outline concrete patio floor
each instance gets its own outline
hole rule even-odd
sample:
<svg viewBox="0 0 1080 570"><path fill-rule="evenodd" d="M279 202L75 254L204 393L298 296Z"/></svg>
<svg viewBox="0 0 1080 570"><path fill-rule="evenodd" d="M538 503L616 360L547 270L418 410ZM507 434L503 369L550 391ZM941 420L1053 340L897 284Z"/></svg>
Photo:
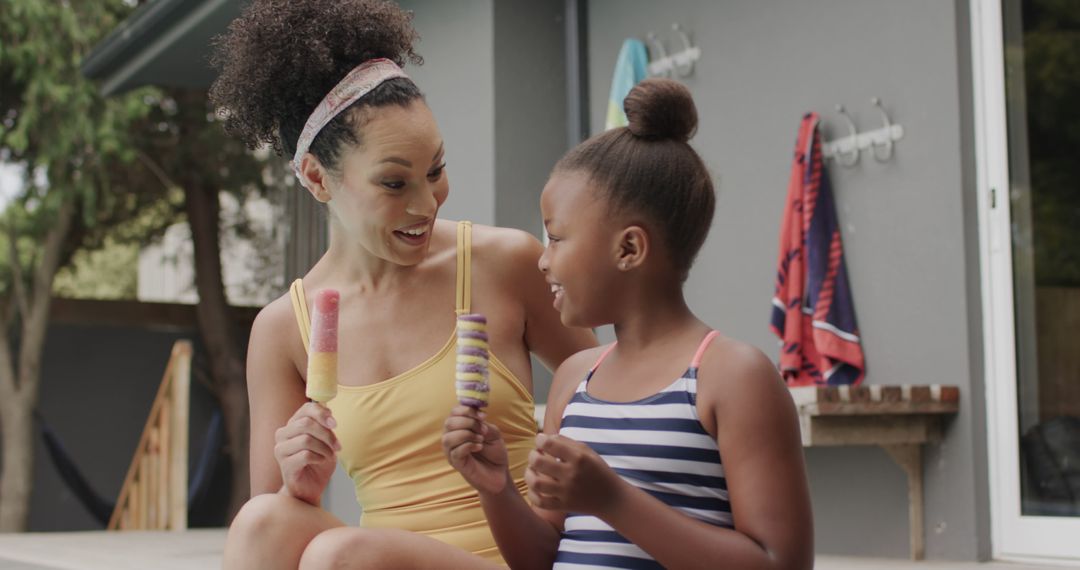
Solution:
<svg viewBox="0 0 1080 570"><path fill-rule="evenodd" d="M225 529L197 529L184 532L152 531L0 534L0 570L190 570L220 568L225 535ZM931 561L917 563L904 560L819 556L814 567L820 570L1037 570L1063 567L999 562L984 563Z"/></svg>

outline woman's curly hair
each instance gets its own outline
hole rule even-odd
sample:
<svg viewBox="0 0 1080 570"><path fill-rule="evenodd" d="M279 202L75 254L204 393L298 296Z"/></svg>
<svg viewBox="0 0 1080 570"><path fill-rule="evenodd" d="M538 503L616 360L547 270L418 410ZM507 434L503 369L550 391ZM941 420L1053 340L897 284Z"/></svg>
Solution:
<svg viewBox="0 0 1080 570"><path fill-rule="evenodd" d="M216 41L211 63L220 73L210 90L210 100L223 118L226 131L242 140L252 149L266 142L279 154L292 154L304 123L321 100L345 75L362 62L376 58L387 58L402 66L407 62L422 64L423 60L414 50L413 43L419 39L411 24L412 14L386 0L254 0ZM341 113L316 136L310 149L325 167L336 170L343 143L360 144L358 132L362 119L359 108L391 105L406 106L423 95L409 78L389 79Z"/></svg>

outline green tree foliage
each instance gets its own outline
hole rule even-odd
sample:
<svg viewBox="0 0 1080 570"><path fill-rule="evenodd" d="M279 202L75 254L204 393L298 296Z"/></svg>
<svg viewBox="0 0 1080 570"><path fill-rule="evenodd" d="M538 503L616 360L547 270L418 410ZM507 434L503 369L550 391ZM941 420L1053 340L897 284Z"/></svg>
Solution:
<svg viewBox="0 0 1080 570"><path fill-rule="evenodd" d="M276 180L269 168L219 127L202 90L145 88L105 99L79 72L83 58L141 3L128 0L0 0L0 162L17 165L23 173L23 190L0 216L0 432L3 436L0 482L0 531L23 529L33 470L30 417L37 400L40 357L56 271L68 265L58 285L64 291L98 290L103 264L120 264L133 246L145 245L178 220L189 223L194 247L195 284L199 299L196 312L211 370L210 386L221 402L225 414L234 485L233 512L247 494L247 410L241 332L234 329L222 283L220 255L221 225L219 193L229 191L242 203L248 197L265 193L264 180ZM245 235L245 220L230 221L234 234Z"/></svg>
<svg viewBox="0 0 1080 570"><path fill-rule="evenodd" d="M243 196L260 187L259 165L242 146L225 137L200 92L145 88L110 98L101 97L97 87L82 76L79 65L90 50L131 13L134 3L123 0L3 0L0 4L0 162L16 166L22 174L21 190L0 214L0 434L3 438L0 479L0 532L25 529L33 470L32 411L37 403L41 355L54 279L60 267L72 266L60 285L82 289L76 278L99 263L119 264L122 260L91 251L137 246L162 233L168 225L196 214L203 221L197 241L214 243L203 259L217 257L217 224L216 200L204 197L229 188ZM203 288L209 291L220 285L220 270L216 278L204 279ZM189 187L197 188L201 209L191 207ZM225 312L223 301L203 313Z"/></svg>
<svg viewBox="0 0 1080 570"><path fill-rule="evenodd" d="M93 299L102 300L135 299L137 295L138 275L138 257L140 248L134 244L120 244L107 237L100 249L80 250L75 253L68 265L60 269L54 281L53 290L55 296L72 299Z"/></svg>
<svg viewBox="0 0 1080 570"><path fill-rule="evenodd" d="M40 2L32 0L4 0L0 26L0 161L18 166L23 172L23 189L4 212L2 223L5 235L15 234L23 260L32 264L45 232L52 227L60 204L71 202L76 212L60 252L59 265L63 267L79 247L99 245L115 226L138 216L148 223L139 228L140 240L175 220L180 202L166 199L168 189L156 175L143 149L149 137L161 138L154 129L177 113L174 104L157 90L145 89L109 99L101 97L95 85L82 78L79 67L83 56L132 9L124 0ZM11 283L10 262L4 263L3 287ZM152 218L147 212L156 209L163 215ZM172 205L168 212L160 212L162 203Z"/></svg>

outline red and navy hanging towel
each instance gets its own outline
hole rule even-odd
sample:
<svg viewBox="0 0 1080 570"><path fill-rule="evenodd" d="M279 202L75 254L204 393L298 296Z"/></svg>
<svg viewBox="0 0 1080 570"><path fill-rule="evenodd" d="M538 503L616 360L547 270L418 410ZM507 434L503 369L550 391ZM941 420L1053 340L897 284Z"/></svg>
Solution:
<svg viewBox="0 0 1080 570"><path fill-rule="evenodd" d="M777 277L770 328L781 339L780 370L789 386L822 385L851 385L860 383L865 375L864 357L856 321L853 299L846 272L838 221L830 185L824 173L817 113L807 113L800 126L781 229Z"/></svg>

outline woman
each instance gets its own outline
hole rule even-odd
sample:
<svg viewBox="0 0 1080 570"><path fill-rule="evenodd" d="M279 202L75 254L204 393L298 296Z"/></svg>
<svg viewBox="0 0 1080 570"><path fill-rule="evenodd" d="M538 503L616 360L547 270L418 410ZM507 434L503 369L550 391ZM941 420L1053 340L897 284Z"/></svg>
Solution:
<svg viewBox="0 0 1080 570"><path fill-rule="evenodd" d="M224 112L227 129L253 146L264 142L292 158L299 182L326 207L330 229L329 250L288 294L264 307L253 325L248 358L253 499L236 515L225 550L225 567L277 568L386 565L423 567L495 564L502 562L475 492L443 458L440 443L444 419L455 402L453 384L455 313L479 312L487 316L492 356L490 418L504 434L515 485L524 493L523 473L535 434L529 352L553 369L575 351L596 345L591 331L562 327L537 264L543 247L527 233L440 220L436 217L449 192L441 134L419 90L399 67L407 60L418 63L409 15L388 1L255 0L230 27L214 58L222 73L211 91L212 102ZM339 393L326 407L305 401L307 315L313 291L334 288L340 293ZM360 528L351 528L319 507L319 501L338 460L352 477L364 513Z"/></svg>

